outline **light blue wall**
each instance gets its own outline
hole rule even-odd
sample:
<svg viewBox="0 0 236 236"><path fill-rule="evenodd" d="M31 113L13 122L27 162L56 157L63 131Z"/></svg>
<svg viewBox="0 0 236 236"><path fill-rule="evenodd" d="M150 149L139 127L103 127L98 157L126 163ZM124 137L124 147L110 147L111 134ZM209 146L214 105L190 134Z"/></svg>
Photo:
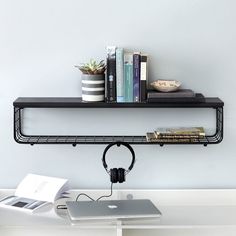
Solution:
<svg viewBox="0 0 236 236"><path fill-rule="evenodd" d="M133 170L127 177L127 183L115 187L132 188L236 188L236 153L235 149L236 139L236 104L235 99L236 75L236 26L236 2L228 0L142 0L101 0L97 1L77 0L43 0L39 1L23 0L0 0L0 120L0 188L10 188L15 186L28 172L68 178L73 188L107 188L109 183L108 177L101 165L101 156L105 145L83 145L75 147L64 145L40 145L36 146L20 145L13 141L13 111L12 102L19 96L81 96L80 73L72 66L91 58L101 59L105 57L105 47L110 44L148 53L150 57L150 75L151 79L164 78L172 78L182 81L184 86L203 93L207 96L218 96L225 101L225 138L221 144L206 147L189 145L158 147L160 146L134 146L138 158ZM155 110L82 110L44 110L26 111L24 130L29 133L77 133L81 130L88 132L84 122L89 122L93 133L132 133L141 134L158 126L203 125L210 131L214 128L214 110L169 110L165 109ZM128 166L129 154L125 149L115 150L108 156L116 166ZM113 123L106 124L111 118Z"/></svg>

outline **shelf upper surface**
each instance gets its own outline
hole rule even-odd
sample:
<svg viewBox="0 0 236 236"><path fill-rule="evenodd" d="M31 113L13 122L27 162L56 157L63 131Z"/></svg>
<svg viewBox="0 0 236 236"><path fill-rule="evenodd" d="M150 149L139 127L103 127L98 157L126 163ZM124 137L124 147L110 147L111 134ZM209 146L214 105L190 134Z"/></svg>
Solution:
<svg viewBox="0 0 236 236"><path fill-rule="evenodd" d="M206 97L205 102L201 103L165 103L167 102L157 103L140 102L134 103L117 103L95 102L83 102L81 97L18 97L13 103L14 107L25 108L81 108L176 108L182 108L186 107L193 108L198 108L204 107L211 108L224 107L224 102L220 98L214 97Z"/></svg>

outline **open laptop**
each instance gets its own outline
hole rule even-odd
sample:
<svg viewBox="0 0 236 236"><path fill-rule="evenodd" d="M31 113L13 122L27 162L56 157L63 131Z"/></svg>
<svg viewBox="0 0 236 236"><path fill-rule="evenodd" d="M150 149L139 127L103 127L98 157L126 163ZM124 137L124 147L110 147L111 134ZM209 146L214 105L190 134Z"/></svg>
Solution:
<svg viewBox="0 0 236 236"><path fill-rule="evenodd" d="M69 215L72 221L77 220L91 220L124 219L139 218L160 217L161 213L150 200L146 199L139 199L137 200L115 200L93 201L70 201L66 202L67 207Z"/></svg>

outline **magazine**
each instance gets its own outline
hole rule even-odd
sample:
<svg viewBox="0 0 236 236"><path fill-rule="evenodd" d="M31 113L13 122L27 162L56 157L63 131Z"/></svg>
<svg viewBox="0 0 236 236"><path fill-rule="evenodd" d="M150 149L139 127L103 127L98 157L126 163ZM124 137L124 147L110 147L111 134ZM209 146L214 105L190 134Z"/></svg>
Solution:
<svg viewBox="0 0 236 236"><path fill-rule="evenodd" d="M17 210L22 210L30 212L36 212L40 208L47 205L52 204L56 200L60 198L65 197L65 195L69 189L68 184L68 180L66 179L57 178L38 175L32 174L28 174L20 183L17 188L14 195L8 196L0 200L0 207Z"/></svg>

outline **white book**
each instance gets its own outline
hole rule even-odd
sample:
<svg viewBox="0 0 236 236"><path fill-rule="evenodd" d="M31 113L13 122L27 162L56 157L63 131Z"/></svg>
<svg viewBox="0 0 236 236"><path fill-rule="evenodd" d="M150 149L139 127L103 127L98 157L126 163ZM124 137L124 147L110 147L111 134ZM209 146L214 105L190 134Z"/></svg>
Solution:
<svg viewBox="0 0 236 236"><path fill-rule="evenodd" d="M32 174L28 174L20 183L17 188L14 195L8 196L0 200L0 207L17 210L25 211L33 213L38 211L39 209L48 205L54 203L54 201L62 197L65 192L69 190L68 181L67 179L56 178Z"/></svg>

